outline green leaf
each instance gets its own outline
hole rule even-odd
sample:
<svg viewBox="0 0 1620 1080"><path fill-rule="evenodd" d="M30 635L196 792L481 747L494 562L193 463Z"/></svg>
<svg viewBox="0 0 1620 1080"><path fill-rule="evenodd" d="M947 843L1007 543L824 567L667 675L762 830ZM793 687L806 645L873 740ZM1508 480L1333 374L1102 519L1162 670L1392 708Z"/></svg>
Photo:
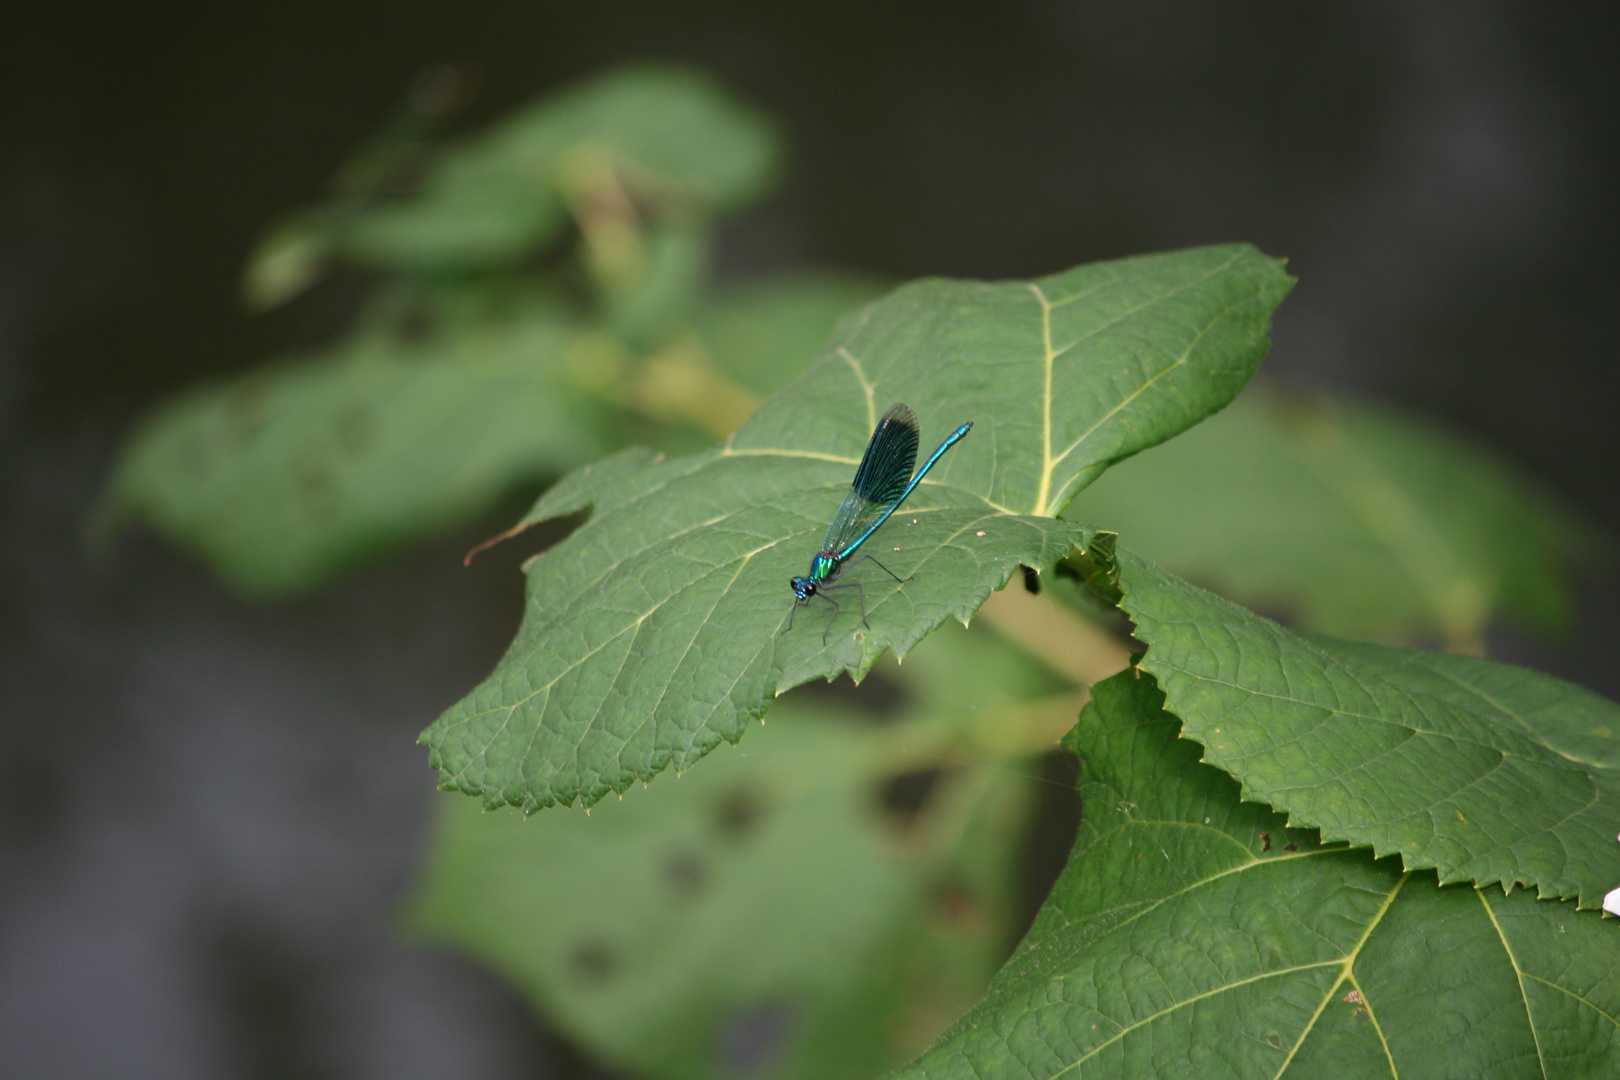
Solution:
<svg viewBox="0 0 1620 1080"><path fill-rule="evenodd" d="M671 1080L741 1073L762 1078L866 1078L902 1062L934 1038L983 992L1015 929L1017 865L1038 776L1020 757L1053 745L1074 716L1073 693L1051 702L1028 700L1063 687L1015 649L977 627L935 634L900 665L890 662L856 695L787 695L743 750L723 749L694 774L598 805L591 815L557 812L526 821L514 811L486 814L466 798L443 798L434 861L410 914L414 927L476 955L522 990L550 1022L597 1061L632 1075ZM870 690L899 701L880 714L861 715ZM746 1070L736 1058L751 1023L756 1044Z"/></svg>
<svg viewBox="0 0 1620 1080"><path fill-rule="evenodd" d="M1324 838L1371 846L1379 856L1397 852L1408 869L1435 868L1441 881L1533 886L1542 897L1576 897L1581 907L1595 907L1620 881L1620 706L1553 677L1477 658L1415 651L1297 634L1119 550L1120 608L1136 622L1136 637L1149 646L1140 666L1156 677L1186 736L1204 745L1206 761L1227 771L1243 785L1244 796L1286 812L1295 824L1321 828Z"/></svg>
<svg viewBox="0 0 1620 1080"><path fill-rule="evenodd" d="M1250 607L1291 613L1308 629L1345 636L1397 642L1421 634L1437 635L1454 647L1478 652L1489 615L1502 608L1550 629L1567 620L1572 602L1562 564L1578 549L1578 532L1557 508L1489 454L1415 418L1361 403L1305 404L1250 390L1228 409L1154 453L1130 461L1083 494L1067 515L1119 532L1144 557Z"/></svg>
<svg viewBox="0 0 1620 1080"><path fill-rule="evenodd" d="M201 554L232 585L248 595L271 597L306 591L371 552L474 517L515 485L552 476L601 451L587 402L567 389L566 361L574 333L553 318L537 317L463 333L453 342L404 346L380 339L360 339L330 354L255 372L231 385L194 391L163 409L139 429L126 448L108 494L115 514L139 514L177 543Z"/></svg>
<svg viewBox="0 0 1620 1080"><path fill-rule="evenodd" d="M1236 783L1198 761L1197 747L1176 738L1177 718L1162 711L1153 680L1127 672L1093 687L1094 698L1066 743L1082 757L1084 821L1070 861L1031 930L981 1003L899 1077L976 1080L983 1077L1224 1077L1272 1080L1361 1077L1599 1077L1620 1073L1620 936L1597 915L1527 893L1440 886L1428 872L1407 872L1362 850L1325 847L1266 808L1240 801Z"/></svg>
<svg viewBox="0 0 1620 1080"><path fill-rule="evenodd" d="M582 799L588 805L672 765L680 771L764 713L776 693L814 678L863 674L887 648L902 654L949 616L964 620L1022 564L1048 567L1094 533L1049 516L1112 462L1168 438L1232 399L1264 355L1270 313L1292 284L1279 265L1247 246L1227 246L1097 264L1026 284L926 281L907 286L843 321L815 368L764 406L724 447L695 457L655 462L634 453L612 459L547 493L521 525L593 506L591 519L567 540L529 565L525 621L498 670L422 735L444 786L527 809ZM900 399L914 406L926 439L939 439L966 419L977 424L868 546L905 585L866 565L849 571L863 592L845 591L830 623L821 604L793 616L788 583L818 549L879 412Z"/></svg>
<svg viewBox="0 0 1620 1080"><path fill-rule="evenodd" d="M592 185L604 172L647 205L679 214L712 216L748 202L761 193L772 178L780 149L767 121L733 99L708 77L676 68L653 66L618 70L546 99L444 153L412 197L380 205L350 220L338 241L350 255L381 264L422 271L506 264L558 234L568 217L565 199L570 185Z"/></svg>

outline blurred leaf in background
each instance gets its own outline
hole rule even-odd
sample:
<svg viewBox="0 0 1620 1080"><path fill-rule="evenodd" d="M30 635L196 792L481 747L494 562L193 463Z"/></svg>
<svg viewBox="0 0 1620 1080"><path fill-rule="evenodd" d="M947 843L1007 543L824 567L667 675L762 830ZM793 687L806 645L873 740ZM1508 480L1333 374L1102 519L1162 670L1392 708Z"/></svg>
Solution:
<svg viewBox="0 0 1620 1080"><path fill-rule="evenodd" d="M560 235L572 219L585 232L595 257L620 272L634 268L642 238L633 230L615 232L634 218L704 221L743 207L764 194L775 177L781 147L769 121L702 74L670 67L625 68L542 100L444 152L411 198L381 203L333 226L330 244L336 251L380 266L434 273L476 270L514 262Z"/></svg>
<svg viewBox="0 0 1620 1080"><path fill-rule="evenodd" d="M139 518L208 561L223 580L246 595L267 599L311 591L378 551L473 520L514 489L536 486L632 441L689 452L735 430L762 400L810 363L837 318L881 290L872 279L826 271L753 282L714 295L709 279L714 220L762 195L775 176L780 144L768 122L703 75L662 66L618 70L537 103L483 131L436 151L430 131L456 92L453 72L437 68L413 87L409 106L339 170L326 204L299 211L268 231L244 276L248 303L260 309L291 300L342 258L381 275L347 340L297 359L283 359L232 383L195 390L156 410L130 437L105 504L110 521Z"/></svg>
<svg viewBox="0 0 1620 1080"><path fill-rule="evenodd" d="M342 261L376 275L373 292L340 342L164 404L134 433L109 489L108 506L199 554L237 591L267 599L310 591L374 554L475 519L514 489L538 487L631 443L687 454L727 436L810 365L841 318L847 342L884 284L855 274L807 271L716 286L710 279L715 224L769 189L782 152L768 121L703 76L661 66L613 71L443 146L432 132L458 90L442 69L413 86L410 106L340 169L327 200L268 229L243 281L251 307L285 304ZM1072 724L1086 686L1123 665L1123 648L1061 603L1071 589L1028 594L1017 574L969 631L948 624L851 696L815 687L784 696L742 748L726 745L698 772L599 804L593 816L551 810L535 822L446 796L429 871L409 909L414 928L485 959L592 1056L640 1077L868 1077L917 1053L980 995L1017 931L1021 860L1045 753ZM1182 574L1314 630L1387 641L1437 638L1452 649L1477 651L1496 611L1554 629L1569 616L1568 567L1588 543L1576 523L1493 457L1418 420L1364 404L1291 401L1253 388L1225 411L1086 487L1064 516L1123 534L1126 544ZM954 350L957 383L898 373L889 401L932 395L945 420L979 419L973 445L1013 446L1019 433L955 408L962 396L1011 408L1026 392L982 364L989 335L953 307L938 318L972 340ZM1097 725L1143 726L1121 689L1078 741L1102 762L1089 789L1115 800L1193 766L1114 753L1141 740ZM1126 818L1097 814L1083 842L1104 861L1068 871L1055 906L1090 888L1114 889L1134 871ZM836 404L816 414L854 452L865 442L872 389L853 361L828 357L835 375L812 388ZM1027 948L977 1015L1026 1021L1005 1000L1039 964ZM1390 873L1360 855L1327 854L1300 835L1315 861L1379 882ZM1032 364L1041 357L1040 319L1022 317L1004 360ZM1219 807L1226 789L1200 796L1245 844L1262 818ZM1020 499L1046 514L1101 466ZM813 464L820 487L845 489L852 461ZM1144 333L1114 343L1123 370L1141 361ZM1053 327L1084 309L1050 310L1043 299L1049 386ZM911 309L893 319L891 349L923 324ZM792 412L778 409L755 443L774 447ZM962 290L1033 304L1025 290L970 284ZM632 453L583 479L651 467ZM940 338L920 342L918 372L941 362ZM914 303L939 283L903 290L889 305ZM998 1070L1017 1053L974 1045ZM1069 944L1049 912L1041 939ZM951 583L909 586L908 603ZM1295 890L1322 884L1295 865ZM603 527L603 506L573 545ZM739 499L734 479L712 490Z"/></svg>
<svg viewBox="0 0 1620 1080"><path fill-rule="evenodd" d="M1225 410L1170 443L1122 464L1081 494L1065 516L1120 533L1124 542L1150 560L1250 607L1287 616L1306 629L1387 643L1436 638L1451 650L1481 653L1487 620L1501 612L1549 632L1566 625L1573 609L1569 568L1589 555L1593 541L1562 508L1490 453L1418 418L1368 403L1291 400L1256 385Z"/></svg>
<svg viewBox="0 0 1620 1080"><path fill-rule="evenodd" d="M259 371L231 385L196 390L159 411L135 438L116 481L119 495L162 531L210 558L226 581L248 596L277 596L318 586L359 558L414 534L467 521L503 495L516 477L548 476L607 448L590 401L560 378L577 335L557 319L539 317L442 342L407 344L358 338L328 352Z"/></svg>
<svg viewBox="0 0 1620 1080"><path fill-rule="evenodd" d="M486 815L472 799L444 799L433 865L412 908L411 922L427 935L459 944L505 974L593 1057L636 1076L665 1080L725 1076L870 1078L918 1052L978 997L1018 931L1020 860L1041 775L1037 755L1053 750L1082 700L1078 688L986 630L946 626L899 663L887 660L863 688L788 694L742 748L726 747L701 769L600 804L591 815L550 811L528 821L510 809Z"/></svg>

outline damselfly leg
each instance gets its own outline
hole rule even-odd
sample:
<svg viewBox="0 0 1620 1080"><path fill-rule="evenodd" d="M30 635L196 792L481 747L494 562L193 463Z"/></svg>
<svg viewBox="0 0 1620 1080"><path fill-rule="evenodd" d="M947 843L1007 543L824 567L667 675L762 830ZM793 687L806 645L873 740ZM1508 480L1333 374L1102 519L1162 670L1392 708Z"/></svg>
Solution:
<svg viewBox="0 0 1620 1080"><path fill-rule="evenodd" d="M860 602L862 623L870 629L864 602L864 583L857 581L849 581L839 580L851 569L863 561L871 561L897 582L902 584L912 579L908 578L903 579L896 575L871 555L863 555L840 568L839 577L821 585L817 593L834 606L835 610L823 633L824 645L839 611L839 605L825 594L828 590L854 587L857 588Z"/></svg>

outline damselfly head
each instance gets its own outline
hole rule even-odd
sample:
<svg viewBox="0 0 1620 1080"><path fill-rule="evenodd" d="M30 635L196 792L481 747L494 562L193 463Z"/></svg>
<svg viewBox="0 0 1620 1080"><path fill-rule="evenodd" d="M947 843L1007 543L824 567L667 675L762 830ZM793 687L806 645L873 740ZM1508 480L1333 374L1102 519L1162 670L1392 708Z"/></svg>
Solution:
<svg viewBox="0 0 1620 1080"><path fill-rule="evenodd" d="M791 586L795 594L797 603L806 603L811 596L815 594L816 588L814 581L804 577L797 576L791 579Z"/></svg>

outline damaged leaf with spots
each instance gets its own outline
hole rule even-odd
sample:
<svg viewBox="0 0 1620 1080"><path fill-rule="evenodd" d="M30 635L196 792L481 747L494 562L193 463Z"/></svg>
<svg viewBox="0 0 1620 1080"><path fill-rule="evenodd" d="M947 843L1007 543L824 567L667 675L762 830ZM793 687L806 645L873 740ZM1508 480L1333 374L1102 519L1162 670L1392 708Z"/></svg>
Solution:
<svg viewBox="0 0 1620 1080"><path fill-rule="evenodd" d="M383 271L344 342L297 358L283 358L228 385L199 388L158 408L129 438L103 504L103 523L138 517L206 560L229 586L257 600L308 594L382 550L468 522L501 499L635 441L689 452L734 432L767 394L808 366L840 311L873 294L835 274L762 283L735 296L709 297L710 230L716 218L758 197L773 177L779 146L767 119L700 73L654 64L606 72L436 151L419 97L339 171L328 200L272 228L246 271L250 302L259 309L285 303L343 258ZM738 363L738 324L753 355ZM438 88L454 97L454 75Z"/></svg>
<svg viewBox="0 0 1620 1080"><path fill-rule="evenodd" d="M1009 1076L1044 1079L1104 1077L1172 1078L1218 1076L1247 1080L1364 1077L1597 1077L1620 1074L1620 937L1608 921L1565 902L1538 900L1531 891L1439 885L1432 871L1407 870L1364 849L1327 846L1267 808L1240 801L1238 784L1199 760L1197 745L1177 738L1178 718L1166 713L1152 677L1129 671L1093 687L1094 699L1065 743L1081 757L1084 817L1070 862L1022 944L978 1005L917 1060L892 1075L898 1080L965 1080Z"/></svg>
<svg viewBox="0 0 1620 1080"><path fill-rule="evenodd" d="M1292 285L1279 262L1236 244L1097 264L1031 282L919 281L844 319L815 367L771 400L721 449L665 461L632 451L600 463L548 492L522 524L590 508L588 522L528 566L528 606L518 636L493 674L423 734L443 786L525 809L599 799L672 766L681 771L722 742L735 742L779 692L816 678L863 674L886 649L901 655L946 618L966 619L1023 565L1047 567L1092 539L1095 531L1051 516L1112 463L1169 438L1232 400L1265 354L1271 312ZM869 546L903 583L852 567L840 612L817 603L790 619L789 578L804 571L846 489L877 416L898 400L913 406L931 443L968 419L976 424Z"/></svg>
<svg viewBox="0 0 1620 1080"><path fill-rule="evenodd" d="M471 799L444 799L433 861L409 912L415 931L480 956L525 994L576 1045L629 1076L674 1080L732 1076L863 1080L905 1060L926 1045L979 996L1019 926L1018 867L1041 777L1035 756L1052 750L1078 708L1077 690L977 624L970 630L946 627L916 648L903 665L885 660L858 690L846 681L787 694L741 748L723 748L691 774L601 802L591 813L554 811L525 819L514 810L485 814Z"/></svg>
<svg viewBox="0 0 1620 1080"><path fill-rule="evenodd" d="M429 531L462 524L520 483L538 483L607 448L590 399L569 387L566 364L577 335L557 318L542 316L493 325L452 342L405 344L386 338L360 338L329 353L257 371L231 384L195 390L152 416L133 436L109 487L108 510L115 517L139 515L173 541L202 555L237 591L259 598L310 591L370 554Z"/></svg>
<svg viewBox="0 0 1620 1080"><path fill-rule="evenodd" d="M105 502L111 518L140 517L177 544L199 554L239 593L262 600L309 593L371 556L424 535L465 524L516 488L534 487L620 445L632 434L689 447L736 430L768 392L809 364L843 309L873 295L870 282L825 274L766 281L705 306L695 328L643 356L567 320L539 294L517 315L445 318L450 329L427 340L402 340L397 333L366 334L324 353L272 365L226 385L198 389L160 409L133 433L109 488Z"/></svg>

